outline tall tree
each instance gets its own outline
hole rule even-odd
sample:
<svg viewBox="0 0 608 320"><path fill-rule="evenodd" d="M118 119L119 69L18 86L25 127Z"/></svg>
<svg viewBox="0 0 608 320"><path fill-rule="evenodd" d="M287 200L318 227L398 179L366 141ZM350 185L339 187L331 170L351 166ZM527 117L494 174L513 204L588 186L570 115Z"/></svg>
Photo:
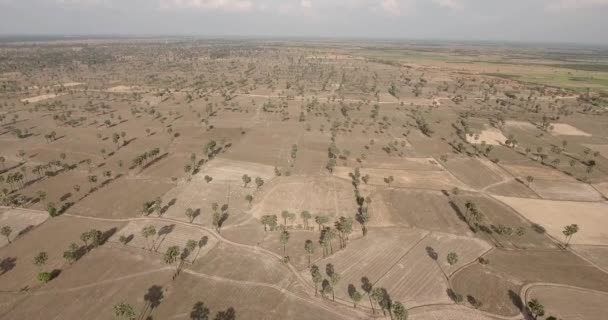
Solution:
<svg viewBox="0 0 608 320"><path fill-rule="evenodd" d="M309 240L307 240L305 241L305 245L304 247L306 252L308 256L308 264L310 267L311 257L311 256L314 252L314 245L313 241Z"/></svg>
<svg viewBox="0 0 608 320"><path fill-rule="evenodd" d="M373 285L371 281L366 277L362 277L361 280L361 287L363 291L367 294L370 304L373 313L375 313L374 305L373 304L371 295L373 290Z"/></svg>
<svg viewBox="0 0 608 320"><path fill-rule="evenodd" d="M142 230L142 235L146 240L147 243L149 237L153 237L157 234L156 229L153 225L147 225L149 226L145 226ZM152 251L155 245L155 241L153 238L152 243L152 244L149 250Z"/></svg>
<svg viewBox="0 0 608 320"><path fill-rule="evenodd" d="M579 230L579 226L576 224L572 224L564 227L564 230L561 232L563 233L565 237L565 241L564 245L567 246L569 245L570 241L574 234L576 234Z"/></svg>
<svg viewBox="0 0 608 320"><path fill-rule="evenodd" d="M166 251L163 256L163 262L169 265L171 265L175 263L180 255L180 248L177 246L170 246ZM178 270L176 268L176 275Z"/></svg>
<svg viewBox="0 0 608 320"><path fill-rule="evenodd" d="M318 285L323 281L323 277L318 267L319 266L314 265L310 267L311 276L315 287L315 296L317 296L318 289Z"/></svg>
<svg viewBox="0 0 608 320"><path fill-rule="evenodd" d="M331 282L332 292L332 301L335 301L335 294L334 289L340 280L341 279L340 275L336 272L334 267L333 264L329 263L330 264L326 264L326 273L329 278L330 284Z"/></svg>
<svg viewBox="0 0 608 320"><path fill-rule="evenodd" d="M280 238L280 242L283 246L284 252L284 256L286 256L286 246L289 240L290 236L289 232L287 230L283 230L281 233Z"/></svg>
<svg viewBox="0 0 608 320"><path fill-rule="evenodd" d="M302 211L300 215L301 219L303 220L303 224L305 229L308 229L309 225L309 221L312 217L312 215L307 211Z"/></svg>

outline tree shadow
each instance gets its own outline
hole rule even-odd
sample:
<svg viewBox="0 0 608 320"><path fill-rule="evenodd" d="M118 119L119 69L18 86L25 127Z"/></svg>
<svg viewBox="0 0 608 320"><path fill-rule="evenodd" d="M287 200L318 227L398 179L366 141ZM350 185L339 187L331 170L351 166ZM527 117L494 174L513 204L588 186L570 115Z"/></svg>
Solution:
<svg viewBox="0 0 608 320"><path fill-rule="evenodd" d="M0 275L3 275L13 269L16 265L17 258L13 257L7 257L0 261Z"/></svg>
<svg viewBox="0 0 608 320"><path fill-rule="evenodd" d="M429 246L427 246L426 249L427 255L432 259L436 261L438 260L438 255L436 251L433 248Z"/></svg>
<svg viewBox="0 0 608 320"><path fill-rule="evenodd" d="M150 314L151 314L154 309L159 306L163 299L164 298L162 286L154 285L149 288L147 293L145 294L143 298L146 303L146 305L142 313L143 314L145 314L148 310L149 308Z"/></svg>
<svg viewBox="0 0 608 320"><path fill-rule="evenodd" d="M110 237L116 233L117 229L118 228L114 227L113 228L106 230L108 231L103 232L100 240L100 245L102 245L108 241Z"/></svg>
<svg viewBox="0 0 608 320"><path fill-rule="evenodd" d="M23 229L24 230L19 231L17 237L18 235L18 237L23 235L34 229L34 225L28 225L28 226Z"/></svg>
<svg viewBox="0 0 608 320"><path fill-rule="evenodd" d="M538 224L534 223L531 226L532 229L536 232L540 234L544 234L546 231L546 229L542 226Z"/></svg>
<svg viewBox="0 0 608 320"><path fill-rule="evenodd" d="M50 275L50 280L52 280L56 278L61 274L62 270L60 269L55 269L50 272L51 277Z"/></svg>
<svg viewBox="0 0 608 320"><path fill-rule="evenodd" d="M171 233L174 229L175 228L175 224L170 224L172 225L166 225L160 228L157 234L157 239L162 237L162 238L158 243L155 249L156 252L161 246L161 245L164 241L167 235Z"/></svg>
<svg viewBox="0 0 608 320"><path fill-rule="evenodd" d="M125 245L130 243L134 238L134 236L135 235L131 234L129 235L124 238L124 242L123 242Z"/></svg>
<svg viewBox="0 0 608 320"><path fill-rule="evenodd" d="M204 303L200 301L195 303L190 314L190 319L193 320L208 320L209 318L210 312L209 308L205 307Z"/></svg>
<svg viewBox="0 0 608 320"><path fill-rule="evenodd" d="M508 290L508 294L511 301L516 308L520 311L524 311L524 307L523 302L521 298L517 293L512 290Z"/></svg>
<svg viewBox="0 0 608 320"><path fill-rule="evenodd" d="M234 308L232 307L230 307L224 311L219 311L216 315L214 319L215 320L235 320L236 318L236 312Z"/></svg>
<svg viewBox="0 0 608 320"><path fill-rule="evenodd" d="M163 206L160 211L160 215L162 216L166 211L176 203L177 199L176 198L172 198L167 204L168 205Z"/></svg>

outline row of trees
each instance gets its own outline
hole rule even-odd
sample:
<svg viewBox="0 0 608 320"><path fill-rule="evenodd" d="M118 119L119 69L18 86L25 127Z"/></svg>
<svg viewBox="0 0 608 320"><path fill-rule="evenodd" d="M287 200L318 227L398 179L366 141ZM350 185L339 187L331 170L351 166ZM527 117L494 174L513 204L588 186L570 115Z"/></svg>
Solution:
<svg viewBox="0 0 608 320"><path fill-rule="evenodd" d="M374 287L371 281L366 277L362 277L361 282L361 288L368 297L370 305L374 314L376 310L374 306L378 306L382 311L384 315L388 312L392 319L399 320L403 320L407 319L408 314L407 310L403 304L397 301L393 301L385 288L378 287ZM329 263L325 265L325 273L322 273L320 269L317 265L310 266L310 273L315 289L315 296L320 292L321 296L326 300L331 295L332 301L335 301L335 291L341 279L341 275L336 271L333 264ZM353 303L355 309L364 296L357 289L353 284L348 284L348 294Z"/></svg>

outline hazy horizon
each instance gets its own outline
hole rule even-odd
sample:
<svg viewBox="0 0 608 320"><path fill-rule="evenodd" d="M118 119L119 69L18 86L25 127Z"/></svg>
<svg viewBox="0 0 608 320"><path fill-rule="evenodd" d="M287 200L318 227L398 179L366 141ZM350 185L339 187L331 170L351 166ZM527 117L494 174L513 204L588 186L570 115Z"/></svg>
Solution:
<svg viewBox="0 0 608 320"><path fill-rule="evenodd" d="M103 36L148 37L161 36L272 38L308 38L461 41L540 43L561 43L607 45L608 38L603 31L608 29L608 0L517 0L513 1L469 0L224 0L0 0L0 36Z"/></svg>

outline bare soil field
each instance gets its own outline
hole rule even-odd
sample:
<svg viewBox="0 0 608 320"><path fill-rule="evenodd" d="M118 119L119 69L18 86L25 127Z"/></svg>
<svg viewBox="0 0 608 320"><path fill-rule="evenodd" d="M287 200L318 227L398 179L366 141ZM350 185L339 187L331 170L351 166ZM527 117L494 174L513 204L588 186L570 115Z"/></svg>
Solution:
<svg viewBox="0 0 608 320"><path fill-rule="evenodd" d="M510 171L512 175L518 178L522 181L526 181L526 177L531 176L536 180L546 180L562 182L575 182L574 178L558 171L536 165L531 166L511 165L502 165L506 170Z"/></svg>
<svg viewBox="0 0 608 320"><path fill-rule="evenodd" d="M49 215L44 212L35 211L17 208L13 209L7 208L3 208L0 212L0 227L10 226L12 230L11 235L0 238L0 247L6 246L9 242L9 238L11 242L31 231L37 226L45 221L49 218Z"/></svg>
<svg viewBox="0 0 608 320"><path fill-rule="evenodd" d="M169 191L172 185L165 182L151 180L131 179L120 179L110 183L110 187L107 186L97 190L74 205L69 212L90 216L110 218L130 218L139 216L142 212L142 207L145 202L153 200Z"/></svg>
<svg viewBox="0 0 608 320"><path fill-rule="evenodd" d="M514 316L520 314L518 303L519 291L523 283L520 279L509 275L498 274L490 269L478 263L476 263L457 273L451 281L453 290L457 293L462 295L466 304L470 305L468 297L470 296L481 303L480 310L504 316ZM486 290L491 287L493 290Z"/></svg>
<svg viewBox="0 0 608 320"><path fill-rule="evenodd" d="M381 279L393 268L398 265L399 260L420 242L428 232L404 229L377 228L379 229L371 229L366 237L353 241L347 245L346 249L338 251L334 249L336 252L331 256L315 262L321 270L324 270L325 265L329 263L333 264L335 271L341 275L340 286L335 291L336 296L348 301L348 293L347 288L349 284L360 287L362 277L368 277L373 284ZM309 270L305 270L300 273L312 284ZM441 277L436 280L441 281Z"/></svg>
<svg viewBox="0 0 608 320"><path fill-rule="evenodd" d="M516 180L508 180L508 181L494 185L489 186L486 190L487 193L495 195L506 196L510 197L531 198L539 198L539 196L532 190L526 186L522 183Z"/></svg>
<svg viewBox="0 0 608 320"><path fill-rule="evenodd" d="M587 202L559 201L517 198L495 196L495 198L506 204L524 216L529 220L540 225L555 239L559 241L564 241L564 236L562 233L564 226L578 223L580 230L570 243L577 244L605 245L608 244L608 235L603 227L608 221L608 216L604 213L608 212L608 204L601 202Z"/></svg>
<svg viewBox="0 0 608 320"><path fill-rule="evenodd" d="M605 271L608 270L608 247L604 246L586 245L574 245L573 250L578 254L584 258L588 260L597 266Z"/></svg>
<svg viewBox="0 0 608 320"><path fill-rule="evenodd" d="M554 181L550 180L535 180L530 185L531 188L544 199L551 200L560 200L583 201L598 201L603 200L603 196L596 191L591 185L577 182Z"/></svg>
<svg viewBox="0 0 608 320"><path fill-rule="evenodd" d="M4 263L3 275L0 279L0 290L12 292L34 289L41 285L36 278L38 272L58 270L60 278L62 269L66 268L67 264L63 257L63 253L71 243L76 243L81 249L85 245L80 239L81 234L92 229L96 229L102 232L106 239L122 227L122 223L96 221L82 218L66 217L59 217L47 221L22 236L16 241L2 249L2 259L11 263ZM47 252L48 260L42 269L34 265L34 257L40 252Z"/></svg>
<svg viewBox="0 0 608 320"><path fill-rule="evenodd" d="M315 215L320 214L327 215L331 217L349 216L356 211L356 203L354 197L354 191L352 186L348 181L332 177L313 177L291 176L289 177L278 177L263 186L259 193L255 194L253 205L251 211L254 216L258 218L267 214L275 214L280 215L283 210L298 214L296 222L301 223L299 213L306 210Z"/></svg>
<svg viewBox="0 0 608 320"><path fill-rule="evenodd" d="M471 158L453 158L442 164L461 181L467 185L472 187L481 189L498 184L508 179L513 179L510 175L495 164L487 160Z"/></svg>
<svg viewBox="0 0 608 320"><path fill-rule="evenodd" d="M416 306L430 304L444 304L452 302L447 293L447 278L454 271L468 263L475 260L490 248L488 244L480 240L465 237L461 237L433 232L424 238L408 251L377 281L374 285L387 288L394 298L405 303L409 306ZM449 265L446 258L447 254L453 252L458 255L458 262L453 265Z"/></svg>
<svg viewBox="0 0 608 320"><path fill-rule="evenodd" d="M470 233L465 223L459 219L457 213L450 204L450 200L443 193L436 191L408 190L402 190L394 188L388 189L382 189L372 190L368 192L372 200L369 211L373 218L370 224L381 226L396 226L413 227L424 230L428 230L465 235Z"/></svg>
<svg viewBox="0 0 608 320"><path fill-rule="evenodd" d="M571 125L563 123L556 123L551 125L553 125L553 130L551 130L551 134L556 135L560 135L581 136L589 137L592 135L590 134L585 132Z"/></svg>
<svg viewBox="0 0 608 320"><path fill-rule="evenodd" d="M125 237L130 240L124 245L150 251L151 253L162 254L171 246L177 246L183 249L189 240L197 241L196 249L186 257L185 260L191 262L203 256L217 245L218 240L211 234L205 231L192 226L188 226L181 224L150 219L148 220L139 220L130 222L111 237L109 241L120 244L120 237ZM150 226L154 227L156 234L147 239L142 233L143 229Z"/></svg>
<svg viewBox="0 0 608 320"><path fill-rule="evenodd" d="M520 313L520 308L523 304L520 290L524 284L539 282L557 283L597 290L605 290L608 279L608 275L571 253L558 250L526 251L521 252L502 250L495 250L484 257L489 260L489 264L485 265L477 263L467 267L454 275L451 281L456 292L462 294L467 299L469 295L481 303L481 310L506 316L513 316ZM488 286L495 290L487 290Z"/></svg>
<svg viewBox="0 0 608 320"><path fill-rule="evenodd" d="M562 319L583 320L596 320L605 319L606 306L608 302L608 293L587 290L581 289L547 285L541 286L534 286L527 291L527 299L537 299L543 303L549 311L547 315Z"/></svg>
<svg viewBox="0 0 608 320"><path fill-rule="evenodd" d="M531 224L521 216L508 205L489 196L461 196L455 201L460 208L465 208L466 201L470 201L474 203L483 216L480 224L484 227L476 234L498 247L504 247L516 249L537 248L554 248L555 244L544 232L540 232ZM502 231L500 227L509 228L510 231ZM518 234L516 230L521 230L522 234Z"/></svg>
<svg viewBox="0 0 608 320"><path fill-rule="evenodd" d="M433 171L414 171L368 168L361 170L361 174L366 174L370 176L368 184L377 185L386 185L384 179L391 176L395 179L390 185L391 187L400 188L429 189L438 190L451 189L455 187L461 188L467 188L462 183L452 176L449 172L441 170ZM336 167L334 171L334 175L344 179L350 179L349 174L353 172L354 168L344 167Z"/></svg>

